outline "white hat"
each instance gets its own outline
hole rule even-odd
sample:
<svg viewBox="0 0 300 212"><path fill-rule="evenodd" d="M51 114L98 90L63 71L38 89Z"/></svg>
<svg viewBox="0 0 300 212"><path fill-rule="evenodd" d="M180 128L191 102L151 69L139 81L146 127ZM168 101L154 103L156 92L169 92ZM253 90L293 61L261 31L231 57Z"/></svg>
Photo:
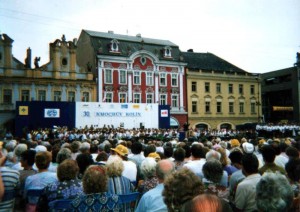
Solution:
<svg viewBox="0 0 300 212"><path fill-rule="evenodd" d="M38 152L47 151L47 148L46 147L42 145L39 145L35 147L35 151Z"/></svg>
<svg viewBox="0 0 300 212"><path fill-rule="evenodd" d="M254 145L253 144L248 142L244 142L242 145L243 149L245 153L249 153L250 154L254 152Z"/></svg>

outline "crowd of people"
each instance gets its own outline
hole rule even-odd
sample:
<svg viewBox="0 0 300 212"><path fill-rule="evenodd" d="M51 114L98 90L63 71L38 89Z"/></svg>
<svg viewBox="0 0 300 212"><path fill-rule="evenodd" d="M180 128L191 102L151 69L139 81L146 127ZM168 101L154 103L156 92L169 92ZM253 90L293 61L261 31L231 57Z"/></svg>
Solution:
<svg viewBox="0 0 300 212"><path fill-rule="evenodd" d="M300 193L300 141L297 137L271 138L262 138L254 136L255 132L249 131L230 131L225 132L189 130L184 134L186 138L179 140L180 132L175 129L129 129L105 127L97 129L67 130L67 128L41 129L25 133L23 138L14 138L12 134L8 133L4 140L0 142L0 211L47 211L49 202L60 199L72 199L70 211L132 211L132 204L120 204L120 195L136 192L140 193L139 202L134 206L136 212L155 211L299 211ZM43 189L41 196L32 198L27 195L30 189ZM16 197L11 200L5 200L5 193L10 190L16 190Z"/></svg>

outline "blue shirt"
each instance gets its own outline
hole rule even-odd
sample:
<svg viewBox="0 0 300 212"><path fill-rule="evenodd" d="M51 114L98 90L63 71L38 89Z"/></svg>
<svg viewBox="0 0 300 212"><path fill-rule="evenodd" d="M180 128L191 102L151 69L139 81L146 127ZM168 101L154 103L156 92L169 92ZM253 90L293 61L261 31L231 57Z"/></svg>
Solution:
<svg viewBox="0 0 300 212"><path fill-rule="evenodd" d="M144 194L140 200L135 212L168 212L167 207L163 200L162 192L164 188L164 185L162 184L158 184L156 187L150 190Z"/></svg>

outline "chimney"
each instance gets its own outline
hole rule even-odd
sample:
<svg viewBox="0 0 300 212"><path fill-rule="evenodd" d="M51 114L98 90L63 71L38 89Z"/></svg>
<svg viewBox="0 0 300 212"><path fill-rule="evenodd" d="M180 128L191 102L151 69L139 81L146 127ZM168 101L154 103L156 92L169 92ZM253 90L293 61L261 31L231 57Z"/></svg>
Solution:
<svg viewBox="0 0 300 212"><path fill-rule="evenodd" d="M141 34L139 32L136 36L136 37L141 38Z"/></svg>
<svg viewBox="0 0 300 212"><path fill-rule="evenodd" d="M193 49L188 49L187 52L193 52Z"/></svg>
<svg viewBox="0 0 300 212"><path fill-rule="evenodd" d="M110 34L114 34L114 31L109 30L108 33Z"/></svg>
<svg viewBox="0 0 300 212"><path fill-rule="evenodd" d="M75 39L74 37L73 42L75 46L77 45L77 41L78 41L76 37Z"/></svg>

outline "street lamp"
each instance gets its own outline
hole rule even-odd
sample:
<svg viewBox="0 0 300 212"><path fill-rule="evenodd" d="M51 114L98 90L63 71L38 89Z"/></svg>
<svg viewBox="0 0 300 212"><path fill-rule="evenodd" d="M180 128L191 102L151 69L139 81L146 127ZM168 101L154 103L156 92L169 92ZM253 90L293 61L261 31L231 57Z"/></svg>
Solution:
<svg viewBox="0 0 300 212"><path fill-rule="evenodd" d="M261 106L260 97L260 75L258 74L256 78L257 82L257 102L256 100L257 109L258 119L258 123L262 122L261 121L260 112L260 104Z"/></svg>

